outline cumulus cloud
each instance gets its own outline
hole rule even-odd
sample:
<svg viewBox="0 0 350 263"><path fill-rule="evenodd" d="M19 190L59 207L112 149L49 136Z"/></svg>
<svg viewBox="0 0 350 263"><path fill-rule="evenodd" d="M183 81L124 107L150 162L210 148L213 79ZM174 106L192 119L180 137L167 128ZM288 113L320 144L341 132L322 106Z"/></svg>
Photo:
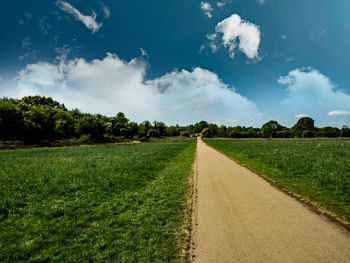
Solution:
<svg viewBox="0 0 350 263"><path fill-rule="evenodd" d="M288 75L282 77L277 81L281 84L286 86L286 98L281 103L287 115L294 116L302 112L314 117L316 122L317 122L321 125L329 125L329 121L328 116L340 115L338 114L329 115L330 112L337 112L333 109L345 109L342 111L347 111L350 107L350 94L337 89L335 84L326 76L317 70L308 68L304 69L296 69L289 72Z"/></svg>
<svg viewBox="0 0 350 263"><path fill-rule="evenodd" d="M16 79L18 93L18 97L37 94L45 96L50 96L64 103L68 108L78 108L85 112L100 113L112 116L121 110L131 119L139 122L145 120L160 120L170 124L188 124L203 120L225 124L232 124L227 120L234 120L241 125L261 125L264 120L256 105L236 92L221 81L217 74L201 68L197 67L190 71L184 70L175 70L155 79L146 80L147 63L142 59L136 58L126 62L113 54L107 54L105 58L88 61L83 59L63 60L56 64L43 62L27 65L18 75Z"/></svg>
<svg viewBox="0 0 350 263"><path fill-rule="evenodd" d="M201 2L200 7L204 12L205 15L209 18L211 18L213 16L211 12L213 11L213 9L210 4L211 3L205 2Z"/></svg>
<svg viewBox="0 0 350 263"><path fill-rule="evenodd" d="M259 4L263 5L265 2L265 0L256 0Z"/></svg>
<svg viewBox="0 0 350 263"><path fill-rule="evenodd" d="M218 23L215 28L215 33L207 35L207 38L213 43L218 40L225 48L228 48L228 51L231 58L234 58L237 47L242 52L250 59L258 58L258 53L260 42L260 33L259 26L249 22L242 20L238 14L232 14L231 16Z"/></svg>
<svg viewBox="0 0 350 263"><path fill-rule="evenodd" d="M102 26L102 22L97 24L96 19L97 15L93 10L91 16L85 15L84 15L77 9L73 7L70 3L60 0L58 0L56 3L59 8L63 11L68 13L74 16L74 18L80 21L89 29L94 33L98 31Z"/></svg>
<svg viewBox="0 0 350 263"><path fill-rule="evenodd" d="M328 116L337 116L350 115L350 111L341 111L338 110L334 111L330 111L328 114Z"/></svg>

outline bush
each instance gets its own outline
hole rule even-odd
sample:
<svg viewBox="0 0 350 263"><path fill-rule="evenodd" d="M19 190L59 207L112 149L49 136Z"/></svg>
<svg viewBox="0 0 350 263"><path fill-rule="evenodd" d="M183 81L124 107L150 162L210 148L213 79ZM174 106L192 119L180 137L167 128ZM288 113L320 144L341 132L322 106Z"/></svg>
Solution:
<svg viewBox="0 0 350 263"><path fill-rule="evenodd" d="M141 142L144 142L149 140L149 137L145 136L143 136L139 138L140 143Z"/></svg>
<svg viewBox="0 0 350 263"><path fill-rule="evenodd" d="M81 135L78 141L80 142L78 143L89 143L91 142L90 137L90 135L86 134L82 134L84 135Z"/></svg>
<svg viewBox="0 0 350 263"><path fill-rule="evenodd" d="M184 137L189 137L190 135L191 134L187 131L183 131L179 134Z"/></svg>
<svg viewBox="0 0 350 263"><path fill-rule="evenodd" d="M237 131L233 131L230 133L230 137L233 138L241 138L242 136L243 135L239 132Z"/></svg>
<svg viewBox="0 0 350 263"><path fill-rule="evenodd" d="M160 135L158 131L154 129L150 129L149 131L148 129L147 136L150 137L160 137Z"/></svg>
<svg viewBox="0 0 350 263"><path fill-rule="evenodd" d="M350 137L350 128L342 128L340 131L340 136L343 137Z"/></svg>
<svg viewBox="0 0 350 263"><path fill-rule="evenodd" d="M302 132L302 137L304 138L308 138L315 137L315 135L313 131L307 130Z"/></svg>

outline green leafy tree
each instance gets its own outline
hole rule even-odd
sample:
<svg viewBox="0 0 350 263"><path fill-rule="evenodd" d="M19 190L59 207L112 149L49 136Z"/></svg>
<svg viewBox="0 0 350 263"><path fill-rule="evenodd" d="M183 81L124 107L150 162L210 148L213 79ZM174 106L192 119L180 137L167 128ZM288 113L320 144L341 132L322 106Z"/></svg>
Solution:
<svg viewBox="0 0 350 263"><path fill-rule="evenodd" d="M213 137L213 135L210 129L208 128L204 128L201 133L203 137L209 138Z"/></svg>
<svg viewBox="0 0 350 263"><path fill-rule="evenodd" d="M308 117L302 117L304 118L300 118L297 123L293 126L291 130L293 135L297 137L302 137L302 133L305 131L310 131L314 132L315 130L314 121L312 118Z"/></svg>
<svg viewBox="0 0 350 263"><path fill-rule="evenodd" d="M159 132L155 129L150 129L147 134L148 137L160 137L160 136Z"/></svg>
<svg viewBox="0 0 350 263"><path fill-rule="evenodd" d="M340 135L340 130L337 128L332 127L328 126L321 128L321 133L323 137L339 137Z"/></svg>
<svg viewBox="0 0 350 263"><path fill-rule="evenodd" d="M276 133L279 131L282 131L283 128L277 121L271 120L270 121L266 123L261 127L261 131L263 135L263 137L276 137Z"/></svg>

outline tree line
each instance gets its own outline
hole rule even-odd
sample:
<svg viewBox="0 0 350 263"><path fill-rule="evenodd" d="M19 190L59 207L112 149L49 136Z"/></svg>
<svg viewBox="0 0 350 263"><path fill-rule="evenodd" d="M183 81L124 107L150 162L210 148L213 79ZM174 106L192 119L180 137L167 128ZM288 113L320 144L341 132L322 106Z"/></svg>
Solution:
<svg viewBox="0 0 350 263"><path fill-rule="evenodd" d="M124 113L120 112L115 117L109 117L98 114L81 113L78 109L68 110L65 105L58 102L49 97L35 96L28 96L21 99L4 98L0 99L0 140L5 141L23 141L27 143L35 143L45 140L49 141L67 139L74 139L81 142L116 142L128 140L146 140L150 137L173 136L188 136L201 133L205 137L257 138L322 137L350 137L350 129L345 126L341 129L333 127L328 127L318 128L314 126L314 121L308 117L302 118L290 129L279 124L275 121L270 121L264 124L261 128L245 127L238 126L232 127L220 126L202 121L193 125L181 126L167 126L162 122L155 121L152 123L148 120L138 124L127 119Z"/></svg>

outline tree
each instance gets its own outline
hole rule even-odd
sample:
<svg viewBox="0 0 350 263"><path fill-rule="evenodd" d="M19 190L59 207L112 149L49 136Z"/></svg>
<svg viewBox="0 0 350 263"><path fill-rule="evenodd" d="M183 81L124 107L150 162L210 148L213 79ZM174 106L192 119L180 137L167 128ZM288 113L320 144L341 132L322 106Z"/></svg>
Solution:
<svg viewBox="0 0 350 263"><path fill-rule="evenodd" d="M159 132L160 136L166 135L165 134L166 126L163 122L159 122L155 121L153 122L154 126L154 130L155 129Z"/></svg>
<svg viewBox="0 0 350 263"><path fill-rule="evenodd" d="M0 139L11 140L21 139L21 131L23 131L23 125L22 114L20 109L15 100L4 98L0 100Z"/></svg>
<svg viewBox="0 0 350 263"><path fill-rule="evenodd" d="M178 127L174 126L170 126L166 128L166 135L169 136L178 136L179 134L179 132Z"/></svg>
<svg viewBox="0 0 350 263"><path fill-rule="evenodd" d="M55 101L50 97L34 96L27 96L22 98L22 101L26 104L30 106L46 106L67 111L67 110L64 104L60 104L59 102Z"/></svg>
<svg viewBox="0 0 350 263"><path fill-rule="evenodd" d="M201 133L203 137L209 138L214 136L213 135L210 129L208 128L204 128Z"/></svg>
<svg viewBox="0 0 350 263"><path fill-rule="evenodd" d="M276 133L279 131L282 131L283 127L284 126L279 125L277 121L271 120L270 121L266 123L261 127L261 131L263 135L263 137L276 137Z"/></svg>
<svg viewBox="0 0 350 263"><path fill-rule="evenodd" d="M348 128L348 127L344 125L342 129L340 131L340 136L343 137L350 137L350 128Z"/></svg>
<svg viewBox="0 0 350 263"><path fill-rule="evenodd" d="M154 129L150 129L147 134L148 137L160 137L160 135L158 131Z"/></svg>
<svg viewBox="0 0 350 263"><path fill-rule="evenodd" d="M297 123L293 126L291 130L293 135L297 137L302 137L302 133L305 131L311 131L313 132L315 130L314 121L312 118L308 117L302 117L304 118L300 118Z"/></svg>
<svg viewBox="0 0 350 263"><path fill-rule="evenodd" d="M206 121L202 121L200 122L195 124L193 128L193 132L196 133L201 133L203 129L208 127L208 123Z"/></svg>
<svg viewBox="0 0 350 263"><path fill-rule="evenodd" d="M321 133L323 137L339 137L340 135L340 130L337 128L332 127L328 126L321 128Z"/></svg>

